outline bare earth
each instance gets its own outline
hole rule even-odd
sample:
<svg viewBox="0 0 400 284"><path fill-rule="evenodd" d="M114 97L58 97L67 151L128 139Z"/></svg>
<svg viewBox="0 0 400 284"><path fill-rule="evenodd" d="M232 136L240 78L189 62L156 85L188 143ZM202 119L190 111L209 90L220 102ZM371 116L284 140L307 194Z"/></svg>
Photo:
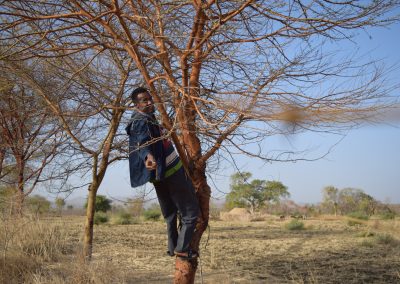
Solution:
<svg viewBox="0 0 400 284"><path fill-rule="evenodd" d="M346 219L305 219L305 230L291 231L285 228L286 221L272 219L258 222L232 222L214 221L210 222L210 228L203 237L199 269L196 278L196 283L400 283L400 220L370 220L361 225L349 226ZM166 243L165 224L161 221L127 225L100 225L95 227L95 239L93 251L93 264L102 263L112 267L111 273L122 275L125 283L172 283L174 268L174 258L166 255ZM78 245L82 230L83 218L65 219L65 226L70 226L70 243ZM379 238L388 235L394 238Z"/></svg>

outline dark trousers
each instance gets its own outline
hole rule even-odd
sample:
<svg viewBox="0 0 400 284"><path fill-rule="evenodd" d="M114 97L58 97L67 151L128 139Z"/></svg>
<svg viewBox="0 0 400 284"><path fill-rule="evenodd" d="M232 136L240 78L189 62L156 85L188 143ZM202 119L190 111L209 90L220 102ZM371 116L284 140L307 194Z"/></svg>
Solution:
<svg viewBox="0 0 400 284"><path fill-rule="evenodd" d="M168 249L170 255L173 255L173 251L180 252L187 252L194 232L199 211L198 201L194 189L190 180L186 175L182 166L182 168L172 175L156 184L154 184L161 209L163 215L167 223ZM177 218L178 210L181 217L182 228L178 234L177 223Z"/></svg>

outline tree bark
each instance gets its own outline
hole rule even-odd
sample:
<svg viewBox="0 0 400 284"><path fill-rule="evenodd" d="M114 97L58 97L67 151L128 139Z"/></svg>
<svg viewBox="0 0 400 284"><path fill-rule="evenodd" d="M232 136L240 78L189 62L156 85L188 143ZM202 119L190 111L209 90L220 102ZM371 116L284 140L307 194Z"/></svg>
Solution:
<svg viewBox="0 0 400 284"><path fill-rule="evenodd" d="M192 176L192 180L194 187L195 187L200 209L200 214L196 225L196 229L191 243L191 249L199 253L200 256L200 241L202 236L208 225L209 217L209 203L211 194L211 190L207 182L205 172L205 168L193 170ZM175 263L174 284L189 284L194 283L196 273L198 265L198 259L188 260L184 260L177 257Z"/></svg>
<svg viewBox="0 0 400 284"><path fill-rule="evenodd" d="M89 261L91 260L93 243L93 227L94 223L95 205L96 195L98 187L94 184L92 183L89 187L88 191L88 196L86 212L86 218L84 232L83 254L86 260Z"/></svg>
<svg viewBox="0 0 400 284"><path fill-rule="evenodd" d="M24 201L25 197L24 192L24 172L25 166L23 158L17 157L17 169L18 173L17 182L17 189L16 204L15 208L17 216L22 216L23 206Z"/></svg>
<svg viewBox="0 0 400 284"><path fill-rule="evenodd" d="M174 282L172 283L177 284L190 283L194 283L195 277L196 272L198 264L198 260L197 259L189 260L183 260L179 258L176 258L175 269Z"/></svg>
<svg viewBox="0 0 400 284"><path fill-rule="evenodd" d="M0 149L0 177L2 176L3 162L5 158L5 149L1 148ZM0 141L1 144L0 147L4 147L2 141Z"/></svg>

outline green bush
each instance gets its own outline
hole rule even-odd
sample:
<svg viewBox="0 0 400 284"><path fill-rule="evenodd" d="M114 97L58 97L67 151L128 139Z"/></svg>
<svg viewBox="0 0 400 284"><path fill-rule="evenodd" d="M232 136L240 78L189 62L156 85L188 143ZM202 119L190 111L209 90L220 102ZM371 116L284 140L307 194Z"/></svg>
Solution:
<svg viewBox="0 0 400 284"><path fill-rule="evenodd" d="M106 212L110 210L111 210L111 205L112 201L107 198L106 196L102 195L97 195L95 201L95 212L100 212L98 211ZM88 200L85 201L84 208L86 209L88 204Z"/></svg>
<svg viewBox="0 0 400 284"><path fill-rule="evenodd" d="M296 219L291 220L289 223L288 223L285 225L286 229L291 230L303 230L304 228L304 223Z"/></svg>
<svg viewBox="0 0 400 284"><path fill-rule="evenodd" d="M352 212L347 215L347 216L353 218L361 220L368 220L369 218L369 216L364 213L360 212Z"/></svg>
<svg viewBox="0 0 400 284"><path fill-rule="evenodd" d="M94 224L98 225L101 224L106 223L108 222L108 218L107 214L101 211L99 211L95 213L94 218Z"/></svg>
<svg viewBox="0 0 400 284"><path fill-rule="evenodd" d="M361 225L363 224L359 221L355 220L348 220L347 223L348 226L356 226Z"/></svg>
<svg viewBox="0 0 400 284"><path fill-rule="evenodd" d="M149 209L145 211L144 212L144 216L145 220L158 221L161 215L161 211L156 209Z"/></svg>
<svg viewBox="0 0 400 284"><path fill-rule="evenodd" d="M122 225L126 225L134 223L134 221L131 214L123 211L118 213L114 221L114 224Z"/></svg>
<svg viewBox="0 0 400 284"><path fill-rule="evenodd" d="M368 231L363 231L365 232L360 232L355 235L358 237L366 238L375 236L376 235L372 232Z"/></svg>
<svg viewBox="0 0 400 284"><path fill-rule="evenodd" d="M384 220L390 220L395 219L396 215L396 213L392 212L386 212L382 214L381 213L381 218Z"/></svg>

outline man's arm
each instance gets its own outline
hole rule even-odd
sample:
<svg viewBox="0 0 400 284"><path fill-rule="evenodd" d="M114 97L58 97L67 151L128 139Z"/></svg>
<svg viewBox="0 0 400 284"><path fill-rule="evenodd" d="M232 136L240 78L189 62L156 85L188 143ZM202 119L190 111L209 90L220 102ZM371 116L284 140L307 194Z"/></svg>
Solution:
<svg viewBox="0 0 400 284"><path fill-rule="evenodd" d="M148 170L152 170L156 169L157 164L152 152L151 146L150 144L152 139L150 130L146 119L142 119L133 122L130 136L131 135L134 135L136 141L137 149L139 155L145 164L145 166Z"/></svg>

